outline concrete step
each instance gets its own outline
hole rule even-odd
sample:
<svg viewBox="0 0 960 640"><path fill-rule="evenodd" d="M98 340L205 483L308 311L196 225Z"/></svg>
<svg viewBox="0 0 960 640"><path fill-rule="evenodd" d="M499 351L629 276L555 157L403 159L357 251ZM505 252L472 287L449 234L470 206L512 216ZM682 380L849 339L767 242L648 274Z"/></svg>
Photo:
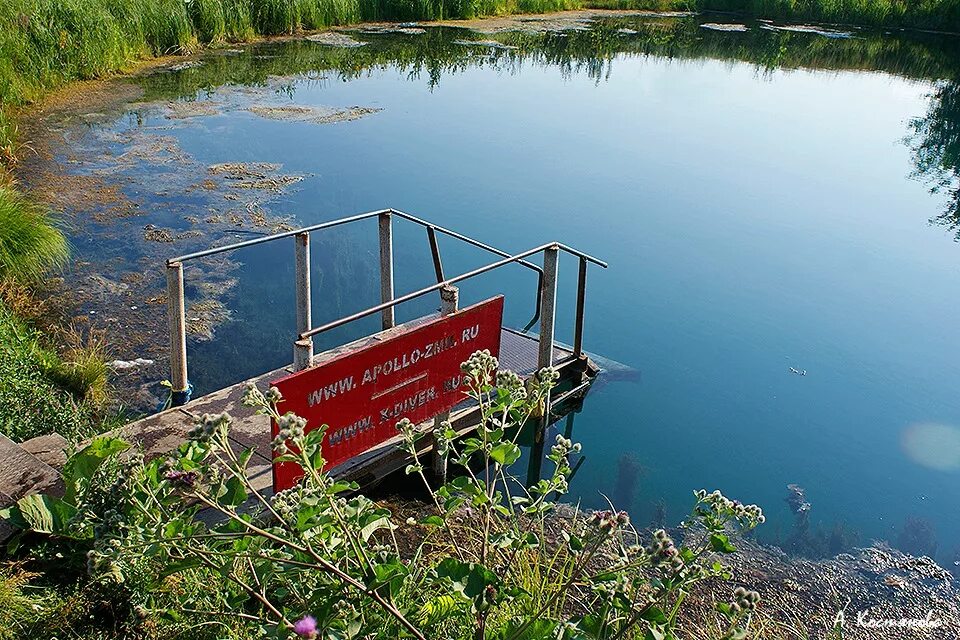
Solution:
<svg viewBox="0 0 960 640"><path fill-rule="evenodd" d="M68 444L67 439L55 432L50 434L36 437L19 444L23 449L37 458L41 461L59 471L61 471L66 461Z"/></svg>
<svg viewBox="0 0 960 640"><path fill-rule="evenodd" d="M0 494L2 498L0 506L4 507L26 495L37 493L49 493L61 496L64 488L60 472L5 436L0 434Z"/></svg>

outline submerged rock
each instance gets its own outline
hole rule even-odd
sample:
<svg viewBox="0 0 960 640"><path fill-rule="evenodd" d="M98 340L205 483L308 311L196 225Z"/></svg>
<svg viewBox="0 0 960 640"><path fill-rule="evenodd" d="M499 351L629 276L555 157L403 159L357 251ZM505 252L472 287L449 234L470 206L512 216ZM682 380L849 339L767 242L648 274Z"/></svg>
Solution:
<svg viewBox="0 0 960 640"><path fill-rule="evenodd" d="M795 514L807 513L811 508L811 504L805 500L805 489L794 483L787 484L788 494L785 500L791 510Z"/></svg>
<svg viewBox="0 0 960 640"><path fill-rule="evenodd" d="M389 26L373 25L355 30L360 33L381 34L394 34L415 35L426 34L426 29L415 25L417 23L401 23L400 25L394 26Z"/></svg>
<svg viewBox="0 0 960 640"><path fill-rule="evenodd" d="M281 165L272 163L220 163L208 166L208 172L229 181L228 186L235 189L253 189L269 191L278 193L288 186L303 181L304 175L271 175L279 169ZM242 227L242 221L230 219L232 223ZM257 203L247 203L251 206Z"/></svg>
<svg viewBox="0 0 960 640"><path fill-rule="evenodd" d="M152 224L149 224L144 227L144 239L151 242L168 243L174 242L174 235L171 230L158 227Z"/></svg>
<svg viewBox="0 0 960 640"><path fill-rule="evenodd" d="M119 295L127 293L131 287L128 284L112 280L100 274L91 274L86 280L86 284L94 295Z"/></svg>
<svg viewBox="0 0 960 640"><path fill-rule="evenodd" d="M221 301L213 299L207 299L188 305L186 321L187 334L192 338L201 342L209 341L214 338L216 328L232 318L232 313Z"/></svg>
<svg viewBox="0 0 960 640"><path fill-rule="evenodd" d="M219 112L223 105L218 103L203 101L180 101L168 103L165 118L170 119L182 119L203 116L214 115Z"/></svg>

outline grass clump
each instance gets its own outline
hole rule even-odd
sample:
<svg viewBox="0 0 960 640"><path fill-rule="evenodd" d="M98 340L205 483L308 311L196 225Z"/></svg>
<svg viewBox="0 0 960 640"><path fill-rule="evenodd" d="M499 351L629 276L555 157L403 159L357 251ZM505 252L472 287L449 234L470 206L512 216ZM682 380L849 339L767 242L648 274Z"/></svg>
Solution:
<svg viewBox="0 0 960 640"><path fill-rule="evenodd" d="M9 188L0 188L0 278L8 278L21 281L38 280L48 269L63 266L68 256L67 242L63 234L54 226L50 217L46 210Z"/></svg>
<svg viewBox="0 0 960 640"><path fill-rule="evenodd" d="M585 0L585 8L608 9L699 11L731 12L762 18L793 21L811 21L893 28L913 28L960 32L960 0L927 0L923 2L905 2L901 0Z"/></svg>
<svg viewBox="0 0 960 640"><path fill-rule="evenodd" d="M0 433L18 442L55 431L68 438L80 438L88 435L95 421L95 411L92 403L86 401L85 393L74 394L62 387L61 382L72 375L77 383L84 375L80 373L71 374L71 365L43 346L40 334L12 313L4 302L0 302ZM82 392L82 387L78 384L75 389ZM84 370L82 363L78 368Z"/></svg>

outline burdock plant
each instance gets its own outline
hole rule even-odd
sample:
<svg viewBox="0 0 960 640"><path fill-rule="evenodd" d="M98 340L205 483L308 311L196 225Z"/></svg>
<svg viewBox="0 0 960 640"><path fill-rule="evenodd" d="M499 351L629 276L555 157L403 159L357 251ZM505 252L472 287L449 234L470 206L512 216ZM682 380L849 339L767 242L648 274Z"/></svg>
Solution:
<svg viewBox="0 0 960 640"><path fill-rule="evenodd" d="M452 480L434 489L419 457L420 441L429 434L406 419L397 424L403 445L413 459L406 472L420 476L433 506L400 522L388 510L357 493L358 487L329 476L323 454L324 425L311 425L294 415L278 413L279 393L249 386L243 401L279 424L275 461L298 465L304 474L298 485L269 497L257 492L250 479L253 451L240 449L230 435L232 421L227 414L199 416L187 442L169 457L153 461L126 475L125 512L96 542L89 569L119 583L133 572L155 574L156 591L147 599L155 615L203 617L210 624L244 628L245 637L317 638L328 637L495 638L502 640L541 638L673 638L682 604L694 585L707 578L727 578L715 555L732 552L732 539L761 523L761 510L703 491L679 541L663 530L644 536L633 527L627 514L614 508L586 513L559 505L572 473L570 459L581 447L567 438L557 436L547 456L553 471L529 488L510 473L522 453L516 441L525 422L542 414L557 374L548 368L526 379L498 369L498 361L487 352L477 352L463 365L466 394L475 401L480 420L476 432L462 439L448 423L433 434L442 463L450 466ZM716 609L728 620L730 638L745 638L758 597L740 591ZM172 579L178 584L216 585L216 589L166 587Z"/></svg>

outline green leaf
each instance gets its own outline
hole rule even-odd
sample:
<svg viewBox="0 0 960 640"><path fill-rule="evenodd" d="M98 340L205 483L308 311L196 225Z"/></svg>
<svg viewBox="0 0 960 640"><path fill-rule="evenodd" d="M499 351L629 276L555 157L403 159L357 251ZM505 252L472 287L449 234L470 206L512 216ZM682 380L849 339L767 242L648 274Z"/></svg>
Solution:
<svg viewBox="0 0 960 640"><path fill-rule="evenodd" d="M53 534L68 536L67 526L69 521L76 513L76 509L71 505L51 496L39 494L32 494L22 498L13 506L0 514L4 518L15 527L40 533Z"/></svg>
<svg viewBox="0 0 960 640"><path fill-rule="evenodd" d="M332 494L337 494L350 491L355 491L359 489L359 485L355 482L337 481L333 483L327 491Z"/></svg>
<svg viewBox="0 0 960 640"><path fill-rule="evenodd" d="M231 477L224 485L224 491L219 498L221 503L228 506L237 506L243 504L247 499L247 493L243 483L238 477Z"/></svg>
<svg viewBox="0 0 960 640"><path fill-rule="evenodd" d="M490 536L489 540L491 545L495 548L505 549L510 547L514 539L512 533L508 532L502 532L500 533L496 533Z"/></svg>
<svg viewBox="0 0 960 640"><path fill-rule="evenodd" d="M515 635L524 622L511 621L504 633L504 638L514 638L517 640L547 640L557 637L557 629L559 625L557 621L541 618L531 622L519 635Z"/></svg>
<svg viewBox="0 0 960 640"><path fill-rule="evenodd" d="M106 436L96 438L88 445L68 459L63 469L63 476L65 483L64 501L71 504L75 504L78 490L82 481L89 481L95 472L104 461L110 457L128 449L130 445L122 439Z"/></svg>
<svg viewBox="0 0 960 640"><path fill-rule="evenodd" d="M423 604L416 614L416 620L422 626L433 626L450 617L457 612L459 608L457 600L449 594L445 594Z"/></svg>
<svg viewBox="0 0 960 640"><path fill-rule="evenodd" d="M238 457L238 462L241 468L245 468L247 464L253 453L253 448L248 448L242 451Z"/></svg>
<svg viewBox="0 0 960 640"><path fill-rule="evenodd" d="M665 640L666 637L664 633L660 628L654 626L650 626L647 630L644 636L644 640Z"/></svg>
<svg viewBox="0 0 960 640"><path fill-rule="evenodd" d="M640 616L645 620L660 625L667 623L668 619L663 610L655 606L651 606Z"/></svg>
<svg viewBox="0 0 960 640"><path fill-rule="evenodd" d="M728 536L721 534L715 534L710 535L710 541L711 549L716 552L726 554L733 553L737 550L730 542Z"/></svg>
<svg viewBox="0 0 960 640"><path fill-rule="evenodd" d="M490 458L502 465L508 466L514 463L521 456L521 451L518 446L511 442L502 442L492 447L490 454Z"/></svg>
<svg viewBox="0 0 960 640"><path fill-rule="evenodd" d="M432 515L424 518L420 521L420 525L433 526L441 526L444 524L444 520L440 516L436 515Z"/></svg>
<svg viewBox="0 0 960 640"><path fill-rule="evenodd" d="M566 540L568 544L570 549L575 552L579 552L584 548L584 544L582 540L576 535L570 534L564 531L562 535Z"/></svg>
<svg viewBox="0 0 960 640"><path fill-rule="evenodd" d="M454 590L477 602L483 598L486 587L490 586L499 587L500 582L497 576L485 567L479 564L462 562L452 557L448 557L441 561L435 569L438 577L450 579Z"/></svg>
<svg viewBox="0 0 960 640"><path fill-rule="evenodd" d="M396 596L402 587L404 579L409 573L409 569L397 558L392 558L388 561L382 562L374 566L373 579L372 583L368 583L368 587L374 589L379 589L386 584L392 598Z"/></svg>
<svg viewBox="0 0 960 640"><path fill-rule="evenodd" d="M390 516L380 516L365 524L361 529L360 533L363 540L366 541L377 531L384 528L391 528Z"/></svg>

